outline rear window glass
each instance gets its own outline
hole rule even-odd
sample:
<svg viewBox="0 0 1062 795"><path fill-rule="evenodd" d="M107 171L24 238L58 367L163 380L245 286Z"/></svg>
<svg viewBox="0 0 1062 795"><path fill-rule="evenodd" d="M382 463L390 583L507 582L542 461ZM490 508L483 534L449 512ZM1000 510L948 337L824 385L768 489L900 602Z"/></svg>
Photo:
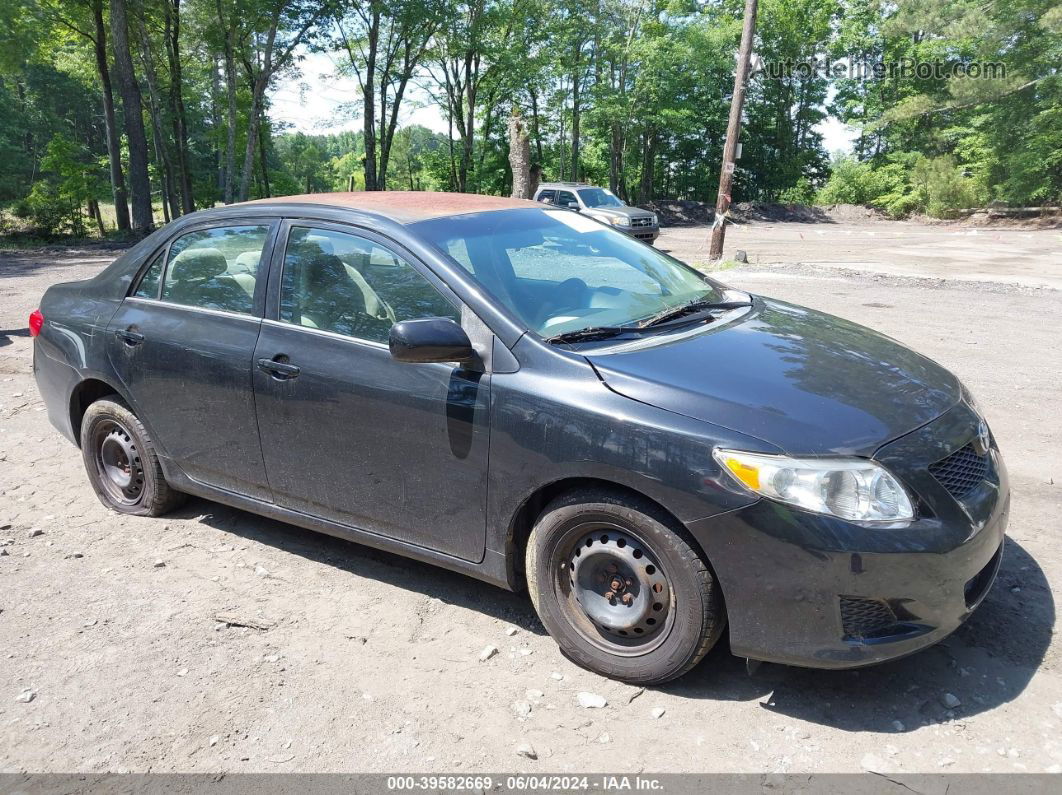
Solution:
<svg viewBox="0 0 1062 795"><path fill-rule="evenodd" d="M170 247L166 274L162 290L162 299L171 303L250 315L253 310L253 300L262 252L270 230L269 225L220 227L191 232L177 239Z"/></svg>

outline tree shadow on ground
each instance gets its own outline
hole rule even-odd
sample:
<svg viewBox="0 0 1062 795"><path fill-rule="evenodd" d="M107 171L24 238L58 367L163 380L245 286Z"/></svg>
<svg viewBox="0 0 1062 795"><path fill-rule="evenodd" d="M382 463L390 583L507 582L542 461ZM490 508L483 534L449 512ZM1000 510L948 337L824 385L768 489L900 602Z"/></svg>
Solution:
<svg viewBox="0 0 1062 795"><path fill-rule="evenodd" d="M761 707L779 714L848 731L905 733L935 722L972 716L995 708L1016 698L1025 688L1043 660L1051 642L1056 613L1050 588L1042 570L1019 544L1008 537L998 578L984 603L952 636L933 646L902 659L860 669L838 671L806 669L769 664L762 664L751 678L746 676L744 662L732 657L711 664L717 650L691 674L661 688L666 692L689 698L728 699L741 692L762 696ZM949 709L945 694L953 695L962 703ZM759 688L742 685L742 677L761 683Z"/></svg>
<svg viewBox="0 0 1062 795"><path fill-rule="evenodd" d="M398 555L263 517L206 500L192 498L187 505L174 513L174 518L197 519L206 525L355 575L439 599L446 603L474 610L511 623L533 634L546 635L526 594L516 594L464 575Z"/></svg>
<svg viewBox="0 0 1062 795"><path fill-rule="evenodd" d="M957 632L943 642L906 658L861 669L842 671L806 669L764 663L749 674L745 660L731 655L726 634L701 664L686 676L655 689L681 698L732 701L760 700L760 707L790 717L845 730L901 733L951 718L959 719L995 708L1016 698L1025 688L1047 653L1055 620L1054 602L1044 572L1020 545L1008 537L998 579L980 608ZM209 526L363 577L442 600L513 624L537 636L546 634L525 593L516 594L441 568L203 500L194 499L175 516L200 521ZM951 709L944 704L944 693L953 694L962 704Z"/></svg>
<svg viewBox="0 0 1062 795"><path fill-rule="evenodd" d="M8 329L4 330L0 328L0 347L10 346L13 342L13 337L29 337L29 330L27 326L26 328Z"/></svg>

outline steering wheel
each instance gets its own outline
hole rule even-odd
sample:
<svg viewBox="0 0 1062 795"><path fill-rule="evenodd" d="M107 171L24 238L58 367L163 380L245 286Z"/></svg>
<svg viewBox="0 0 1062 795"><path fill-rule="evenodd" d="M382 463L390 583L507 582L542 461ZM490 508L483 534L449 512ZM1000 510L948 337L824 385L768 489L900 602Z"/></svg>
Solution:
<svg viewBox="0 0 1062 795"><path fill-rule="evenodd" d="M572 277L556 285L536 316L536 324L540 326L548 319L566 310L580 309L585 307L590 290L587 284L580 278Z"/></svg>

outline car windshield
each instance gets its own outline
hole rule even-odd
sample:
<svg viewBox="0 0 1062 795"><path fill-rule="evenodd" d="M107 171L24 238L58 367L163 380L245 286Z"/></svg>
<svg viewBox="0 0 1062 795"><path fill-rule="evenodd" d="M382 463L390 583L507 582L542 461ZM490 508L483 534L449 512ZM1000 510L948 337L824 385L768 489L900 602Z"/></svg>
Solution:
<svg viewBox="0 0 1062 795"><path fill-rule="evenodd" d="M720 301L724 291L693 268L592 219L567 211L544 209L507 210L440 218L413 224L411 229L457 263L533 331L546 338L581 329L632 325L693 301Z"/></svg>
<svg viewBox="0 0 1062 795"><path fill-rule="evenodd" d="M580 189L578 193L586 207L590 208L614 206L624 206L624 203L609 190L601 188L590 188L586 189Z"/></svg>

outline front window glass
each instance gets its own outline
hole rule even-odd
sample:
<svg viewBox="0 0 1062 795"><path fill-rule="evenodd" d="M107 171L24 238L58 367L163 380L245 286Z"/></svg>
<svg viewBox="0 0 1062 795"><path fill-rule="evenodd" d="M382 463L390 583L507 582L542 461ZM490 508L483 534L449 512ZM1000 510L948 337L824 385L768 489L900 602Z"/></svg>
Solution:
<svg viewBox="0 0 1062 795"><path fill-rule="evenodd" d="M167 269L161 296L163 300L178 304L245 314L251 314L261 255L270 230L268 225L220 227L191 232L179 238L170 246Z"/></svg>
<svg viewBox="0 0 1062 795"><path fill-rule="evenodd" d="M544 209L498 211L435 219L414 224L411 228L442 252L455 258L459 250L463 267L532 330L545 337L590 327L631 325L694 300L721 301L723 292L697 271L666 255L581 214Z"/></svg>
<svg viewBox="0 0 1062 795"><path fill-rule="evenodd" d="M556 203L563 207L567 207L571 203L578 204L576 197L573 193L565 191L559 191L557 195Z"/></svg>
<svg viewBox="0 0 1062 795"><path fill-rule="evenodd" d="M579 195L585 205L590 208L601 207L624 206L623 202L610 191L602 188L588 188L579 190Z"/></svg>
<svg viewBox="0 0 1062 795"><path fill-rule="evenodd" d="M285 322L386 344L392 324L399 321L435 317L448 317L460 323L460 313L411 265L395 253L363 237L342 232L304 227L292 227L286 250L281 290L280 319Z"/></svg>

